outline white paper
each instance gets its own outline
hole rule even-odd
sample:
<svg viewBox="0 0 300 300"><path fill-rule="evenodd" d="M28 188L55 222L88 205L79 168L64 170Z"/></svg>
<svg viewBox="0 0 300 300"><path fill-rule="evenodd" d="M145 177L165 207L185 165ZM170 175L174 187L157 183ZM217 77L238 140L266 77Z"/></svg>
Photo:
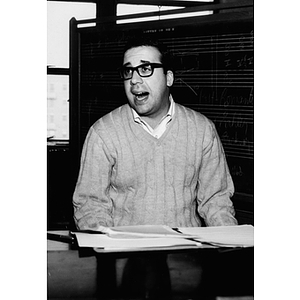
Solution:
<svg viewBox="0 0 300 300"><path fill-rule="evenodd" d="M166 237L175 238L173 237L182 238L192 238L192 236L179 233L174 230L168 226L162 225L132 225L130 226L107 227L100 226L97 231L104 233L112 238L122 239L129 238L129 239L136 238L157 238Z"/></svg>
<svg viewBox="0 0 300 300"><path fill-rule="evenodd" d="M193 236L197 236L196 239L202 242L206 242L221 246L227 246L229 247L234 246L249 247L254 246L254 227L251 225L239 225L235 226L222 226L200 227L180 227L179 230L184 234L189 234Z"/></svg>
<svg viewBox="0 0 300 300"><path fill-rule="evenodd" d="M93 234L75 232L79 247L88 247L108 249L122 249L126 250L131 249L156 248L161 247L186 246L201 246L202 243L180 238L172 238L168 237L166 238L162 237L158 238L136 238L130 239L128 238L124 239L120 239L112 238L104 234Z"/></svg>

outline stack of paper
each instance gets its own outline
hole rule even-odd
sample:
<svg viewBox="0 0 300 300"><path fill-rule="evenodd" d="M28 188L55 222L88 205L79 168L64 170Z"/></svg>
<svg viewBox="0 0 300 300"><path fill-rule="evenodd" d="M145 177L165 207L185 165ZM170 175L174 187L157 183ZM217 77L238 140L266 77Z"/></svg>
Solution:
<svg viewBox="0 0 300 300"><path fill-rule="evenodd" d="M152 248L194 247L201 246L201 242L188 239L185 238L191 235L185 235L174 230L167 226L157 225L140 225L136 226L104 227L99 227L98 230L99 234L92 234L80 232L75 233L79 247L88 247L101 248L107 250L134 250Z"/></svg>
<svg viewBox="0 0 300 300"><path fill-rule="evenodd" d="M251 225L240 225L236 226L224 226L202 227L187 227L179 228L180 232L194 236L198 236L195 239L204 243L205 242L224 247L249 247L254 246L254 227Z"/></svg>
<svg viewBox="0 0 300 300"><path fill-rule="evenodd" d="M188 247L194 247L201 246L202 243L182 238L160 237L162 238L124 238L122 239L112 238L104 234L93 234L79 233L75 233L78 243L79 247L87 247L100 248L106 250L134 250L151 248Z"/></svg>
<svg viewBox="0 0 300 300"><path fill-rule="evenodd" d="M100 248L108 250L128 250L152 248L179 247L201 247L203 243L208 243L215 246L228 247L245 247L254 246L254 242L253 237L254 229L252 225L208 227L183 227L175 230L167 226L153 225L140 225L136 226L106 227L100 227L97 232L92 234L81 232L75 232L79 247L89 247Z"/></svg>

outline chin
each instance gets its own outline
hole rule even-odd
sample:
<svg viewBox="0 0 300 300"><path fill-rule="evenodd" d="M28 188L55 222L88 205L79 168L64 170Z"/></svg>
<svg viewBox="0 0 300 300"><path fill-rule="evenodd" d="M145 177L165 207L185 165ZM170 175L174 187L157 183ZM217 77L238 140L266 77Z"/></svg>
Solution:
<svg viewBox="0 0 300 300"><path fill-rule="evenodd" d="M142 115L146 115L147 114L147 110L143 109L139 107L134 107L134 108L138 114L142 116Z"/></svg>

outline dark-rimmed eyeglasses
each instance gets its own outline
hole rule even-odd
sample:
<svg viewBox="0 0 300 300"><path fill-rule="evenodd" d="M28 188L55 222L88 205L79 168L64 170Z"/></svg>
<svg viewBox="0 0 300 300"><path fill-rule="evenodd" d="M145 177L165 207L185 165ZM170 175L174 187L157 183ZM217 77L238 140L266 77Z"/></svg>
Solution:
<svg viewBox="0 0 300 300"><path fill-rule="evenodd" d="M155 68L163 68L163 64L159 63L144 63L140 65L139 66L133 67L124 66L119 69L120 75L123 80L128 80L132 78L133 76L134 71L136 71L140 77L148 77L152 76L153 73Z"/></svg>

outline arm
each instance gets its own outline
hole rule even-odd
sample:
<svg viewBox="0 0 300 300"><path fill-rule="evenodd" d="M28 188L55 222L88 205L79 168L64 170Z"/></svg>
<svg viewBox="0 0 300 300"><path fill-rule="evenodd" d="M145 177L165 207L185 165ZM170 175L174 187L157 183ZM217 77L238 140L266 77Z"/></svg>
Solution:
<svg viewBox="0 0 300 300"><path fill-rule="evenodd" d="M231 176L230 175L226 160L222 145L213 123L209 122L206 129L204 139L204 146L201 167L198 182L199 187L198 192L198 200L199 202L198 211L200 215L205 221L207 226L237 225L237 221L234 217L235 213L233 205L230 199L234 192L234 188Z"/></svg>
<svg viewBox="0 0 300 300"><path fill-rule="evenodd" d="M113 226L113 218L112 220L113 209L111 200L109 196L110 179L111 169L113 164L113 160L101 138L92 127L89 131L83 147L80 166L80 170L73 198L74 214L74 218L77 228L82 229L96 229L99 225L106 226Z"/></svg>

